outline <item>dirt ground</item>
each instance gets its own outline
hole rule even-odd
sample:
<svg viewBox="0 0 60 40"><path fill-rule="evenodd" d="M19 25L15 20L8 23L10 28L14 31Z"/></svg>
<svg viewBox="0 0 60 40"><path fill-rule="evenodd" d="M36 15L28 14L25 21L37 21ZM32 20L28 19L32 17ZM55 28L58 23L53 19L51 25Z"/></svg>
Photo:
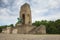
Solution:
<svg viewBox="0 0 60 40"><path fill-rule="evenodd" d="M43 35L39 35L27 34L0 34L0 40L60 40L60 35L45 35L47 34Z"/></svg>

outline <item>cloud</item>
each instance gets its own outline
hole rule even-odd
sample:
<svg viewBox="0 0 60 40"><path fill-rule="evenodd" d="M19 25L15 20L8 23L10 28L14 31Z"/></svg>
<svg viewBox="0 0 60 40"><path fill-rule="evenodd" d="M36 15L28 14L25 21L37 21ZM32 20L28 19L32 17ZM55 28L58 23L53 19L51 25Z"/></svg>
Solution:
<svg viewBox="0 0 60 40"><path fill-rule="evenodd" d="M39 1L35 0L32 0L31 4L32 6L31 5L32 11L32 18L33 22L37 20L55 20L60 18L59 14L60 16L60 1L58 0L37 0Z"/></svg>
<svg viewBox="0 0 60 40"><path fill-rule="evenodd" d="M60 7L60 1L58 0L50 0L48 6L49 4L50 8L56 8Z"/></svg>
<svg viewBox="0 0 60 40"><path fill-rule="evenodd" d="M19 18L19 14L21 6L22 5L26 2L29 4L30 4L32 16L32 22L36 21L37 20L55 20L60 18L60 0L37 0L39 1L35 0L0 0L0 25L13 24L15 24L17 21L18 16Z"/></svg>
<svg viewBox="0 0 60 40"><path fill-rule="evenodd" d="M12 12L8 9L4 8L5 9L0 9L0 23L1 21L0 25L3 25L12 24L16 23L17 16L13 15L14 14L9 14L9 12Z"/></svg>

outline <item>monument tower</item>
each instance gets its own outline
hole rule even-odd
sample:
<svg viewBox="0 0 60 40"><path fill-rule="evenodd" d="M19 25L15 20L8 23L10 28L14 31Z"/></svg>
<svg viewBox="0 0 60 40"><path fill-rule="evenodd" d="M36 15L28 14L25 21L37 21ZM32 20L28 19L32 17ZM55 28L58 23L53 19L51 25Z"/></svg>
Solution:
<svg viewBox="0 0 60 40"><path fill-rule="evenodd" d="M33 24L32 23L31 16L31 12L30 5L26 3L25 4L21 6L20 15L21 20L22 18L22 24L29 25Z"/></svg>

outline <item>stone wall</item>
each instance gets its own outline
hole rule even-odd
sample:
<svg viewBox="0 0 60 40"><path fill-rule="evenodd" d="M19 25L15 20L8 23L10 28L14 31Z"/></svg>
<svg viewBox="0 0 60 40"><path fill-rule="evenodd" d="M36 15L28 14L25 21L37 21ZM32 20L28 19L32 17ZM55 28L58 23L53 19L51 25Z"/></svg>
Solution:
<svg viewBox="0 0 60 40"><path fill-rule="evenodd" d="M46 27L43 25L38 26L40 27L35 27L31 30L30 31L29 33L34 34L46 34Z"/></svg>
<svg viewBox="0 0 60 40"><path fill-rule="evenodd" d="M35 27L31 25L21 25L16 29L18 29L18 33L23 34L29 34L29 31L33 29Z"/></svg>
<svg viewBox="0 0 60 40"><path fill-rule="evenodd" d="M46 27L43 25L41 25L38 27L31 25L18 25L15 27L8 27L3 29L2 32L2 33L11 34L11 33L14 34L46 34Z"/></svg>
<svg viewBox="0 0 60 40"><path fill-rule="evenodd" d="M44 25L40 25L39 33L42 34L46 34L46 26Z"/></svg>
<svg viewBox="0 0 60 40"><path fill-rule="evenodd" d="M12 33L12 27L7 27L2 29L2 33L4 33L8 34Z"/></svg>
<svg viewBox="0 0 60 40"><path fill-rule="evenodd" d="M18 29L17 28L13 28L12 33L13 34L18 34Z"/></svg>

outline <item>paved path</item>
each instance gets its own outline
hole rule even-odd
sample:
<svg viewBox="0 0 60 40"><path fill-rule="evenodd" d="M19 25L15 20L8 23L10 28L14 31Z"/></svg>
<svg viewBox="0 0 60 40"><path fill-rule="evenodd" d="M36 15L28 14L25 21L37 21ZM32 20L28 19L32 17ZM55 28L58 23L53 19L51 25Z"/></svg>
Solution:
<svg viewBox="0 0 60 40"><path fill-rule="evenodd" d="M0 40L60 40L60 35L36 35L24 34L26 35L22 34L0 34Z"/></svg>

